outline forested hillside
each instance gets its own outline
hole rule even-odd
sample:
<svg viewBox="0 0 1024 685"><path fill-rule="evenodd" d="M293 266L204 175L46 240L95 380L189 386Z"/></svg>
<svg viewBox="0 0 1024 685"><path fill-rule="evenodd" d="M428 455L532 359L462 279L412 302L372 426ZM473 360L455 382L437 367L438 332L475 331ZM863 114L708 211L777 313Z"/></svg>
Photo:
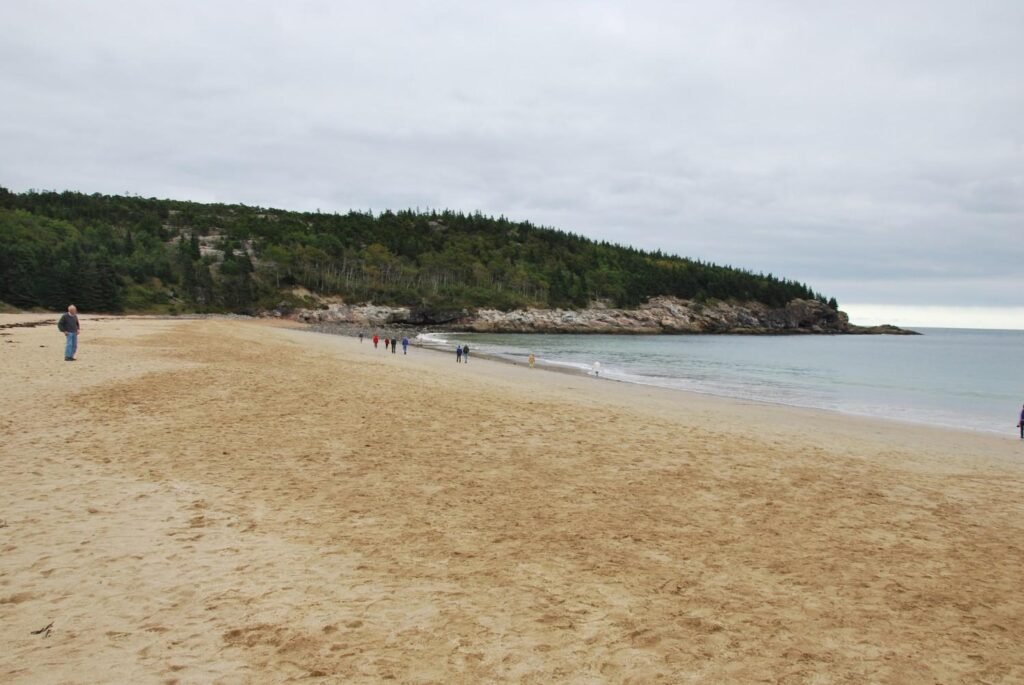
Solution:
<svg viewBox="0 0 1024 685"><path fill-rule="evenodd" d="M443 308L583 307L600 298L628 308L659 294L699 300L718 299L754 300L778 307L795 298L825 300L802 283L732 268L619 246L521 222L450 211L320 214L255 207L65 192L13 193L0 187L0 301L19 307L59 309L74 301L84 311L255 311L285 304L303 304L293 292L300 286L318 294L342 296L347 301Z"/></svg>

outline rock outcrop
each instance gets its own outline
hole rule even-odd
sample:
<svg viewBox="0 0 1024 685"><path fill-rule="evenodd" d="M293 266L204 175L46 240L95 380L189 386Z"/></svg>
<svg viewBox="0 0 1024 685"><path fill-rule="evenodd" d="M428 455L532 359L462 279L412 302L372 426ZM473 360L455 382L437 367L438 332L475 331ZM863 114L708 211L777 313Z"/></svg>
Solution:
<svg viewBox="0 0 1024 685"><path fill-rule="evenodd" d="M295 318L299 321L311 324L350 324L364 326L383 326L391 324L403 324L412 323L412 309L407 307L392 307L369 304L360 305L330 304L320 309L300 309L295 311Z"/></svg>
<svg viewBox="0 0 1024 685"><path fill-rule="evenodd" d="M656 297L634 309L612 308L599 303L583 310L535 309L504 311L492 309L438 311L421 308L334 304L315 310L297 310L296 319L310 324L343 324L363 326L411 325L479 332L556 333L670 334L700 333L757 334L914 334L893 326L861 327L850 324L847 315L815 300L793 300L784 307L774 308L755 302L742 303L716 302L707 304L670 297Z"/></svg>

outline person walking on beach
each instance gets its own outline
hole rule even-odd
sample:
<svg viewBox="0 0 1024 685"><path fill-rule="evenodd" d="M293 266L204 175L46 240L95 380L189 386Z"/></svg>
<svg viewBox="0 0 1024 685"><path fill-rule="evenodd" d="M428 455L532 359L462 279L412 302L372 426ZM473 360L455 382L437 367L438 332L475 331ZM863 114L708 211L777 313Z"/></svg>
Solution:
<svg viewBox="0 0 1024 685"><path fill-rule="evenodd" d="M595 377L599 377L601 366L600 362L595 361L592 366L593 374L594 372Z"/></svg>
<svg viewBox="0 0 1024 685"><path fill-rule="evenodd" d="M77 341L80 330L80 324L77 315L77 307L73 304L68 307L67 312L62 315L58 322L58 330L64 334L66 338L66 342L64 356L64 361L75 361L75 355L77 351Z"/></svg>
<svg viewBox="0 0 1024 685"><path fill-rule="evenodd" d="M458 345L456 349L456 359L457 363L461 363L462 359L463 349L461 345Z"/></svg>
<svg viewBox="0 0 1024 685"><path fill-rule="evenodd" d="M375 349L378 348L379 338L379 336L375 334L373 337L372 341L375 348Z"/></svg>
<svg viewBox="0 0 1024 685"><path fill-rule="evenodd" d="M1020 435L1021 439L1024 439L1024 407L1022 407L1020 418L1018 424L1020 431Z"/></svg>
<svg viewBox="0 0 1024 685"><path fill-rule="evenodd" d="M467 345L463 345L463 361L468 364L469 354L469 346Z"/></svg>
<svg viewBox="0 0 1024 685"><path fill-rule="evenodd" d="M391 341L391 348L392 354L396 354L397 350L398 342L397 338L392 338Z"/></svg>
<svg viewBox="0 0 1024 685"><path fill-rule="evenodd" d="M389 348L390 344L390 339L389 337L385 337L384 340L384 342L386 350Z"/></svg>
<svg viewBox="0 0 1024 685"><path fill-rule="evenodd" d="M361 330L358 335L360 343L362 343L364 338L364 334Z"/></svg>
<svg viewBox="0 0 1024 685"><path fill-rule="evenodd" d="M530 352L528 359L529 366L531 369L534 368L535 363L536 359L534 354Z"/></svg>
<svg viewBox="0 0 1024 685"><path fill-rule="evenodd" d="M409 340L407 336L404 336L402 340L403 354L407 354L407 350L409 345Z"/></svg>

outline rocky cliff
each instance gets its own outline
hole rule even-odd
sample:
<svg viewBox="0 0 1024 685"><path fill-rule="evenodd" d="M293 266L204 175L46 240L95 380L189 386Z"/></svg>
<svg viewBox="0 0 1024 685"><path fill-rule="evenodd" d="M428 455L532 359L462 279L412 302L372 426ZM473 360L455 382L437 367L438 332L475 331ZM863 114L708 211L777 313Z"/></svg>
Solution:
<svg viewBox="0 0 1024 685"><path fill-rule="evenodd" d="M612 308L598 304L582 310L532 309L505 312L492 309L480 309L473 311L441 311L404 307L332 304L323 309L296 311L296 319L311 324L331 323L364 326L410 325L479 332L657 334L661 333L804 334L914 334L892 326L862 327L850 324L847 315L815 300L793 300L784 307L772 308L756 302L742 303L716 302L707 304L667 297L656 297L634 309Z"/></svg>

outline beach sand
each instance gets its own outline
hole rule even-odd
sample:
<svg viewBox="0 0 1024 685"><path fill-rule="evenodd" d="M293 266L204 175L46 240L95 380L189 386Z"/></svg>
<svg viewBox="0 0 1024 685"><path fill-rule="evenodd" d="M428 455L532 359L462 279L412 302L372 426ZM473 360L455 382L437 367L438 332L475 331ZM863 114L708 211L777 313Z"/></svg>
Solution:
<svg viewBox="0 0 1024 685"><path fill-rule="evenodd" d="M395 355L356 340L252 321L83 317L79 362L62 362L63 339L54 326L0 328L0 683L376 683L1022 683L1024 671L1024 444L1003 438L724 400L537 370L480 359L458 366L452 356L417 348ZM0 325L30 320L51 317L0 315Z"/></svg>

